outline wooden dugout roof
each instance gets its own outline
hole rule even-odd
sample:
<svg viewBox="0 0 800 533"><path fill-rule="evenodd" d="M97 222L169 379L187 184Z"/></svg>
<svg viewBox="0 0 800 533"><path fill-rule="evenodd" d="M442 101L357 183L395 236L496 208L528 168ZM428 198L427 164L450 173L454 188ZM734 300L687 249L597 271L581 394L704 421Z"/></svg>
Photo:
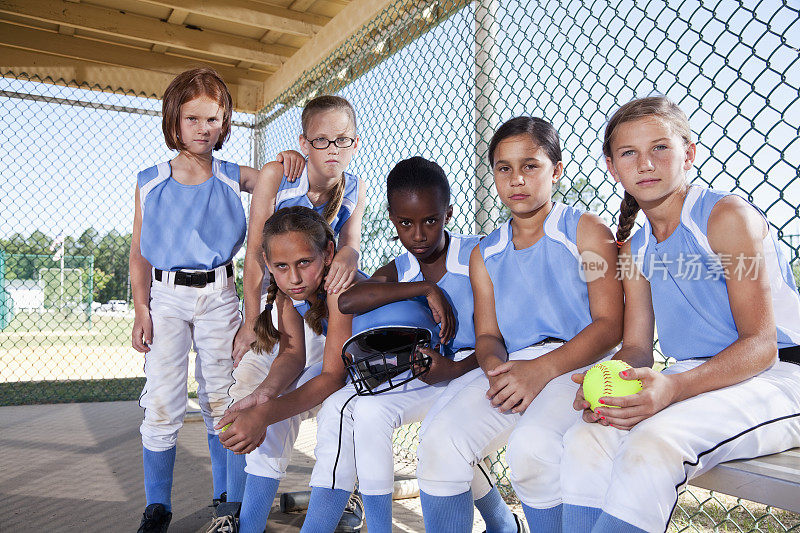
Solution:
<svg viewBox="0 0 800 533"><path fill-rule="evenodd" d="M169 81L180 71L199 65L208 65L217 69L230 87L237 111L254 112L276 99L308 70L320 63L363 26L373 20L390 4L398 6L391 17L381 17L380 24L389 28L407 14L437 3L429 0L193 0L0 0L0 72L5 76L27 76L49 82L85 84L96 90L126 92L160 98ZM433 25L438 17L432 16L429 23Z"/></svg>

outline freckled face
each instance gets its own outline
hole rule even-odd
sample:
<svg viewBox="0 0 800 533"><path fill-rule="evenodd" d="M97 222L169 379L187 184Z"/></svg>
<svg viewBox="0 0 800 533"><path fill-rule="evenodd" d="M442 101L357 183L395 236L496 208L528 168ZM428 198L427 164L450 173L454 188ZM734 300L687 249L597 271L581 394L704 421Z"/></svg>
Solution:
<svg viewBox="0 0 800 533"><path fill-rule="evenodd" d="M269 254L263 257L279 288L282 292L294 300L299 301L307 300L316 294L323 280L325 266L331 263L334 247L331 241L327 250L321 252L312 245L304 234L297 232L290 232L273 236L269 239L268 246Z"/></svg>
<svg viewBox="0 0 800 533"><path fill-rule="evenodd" d="M218 141L221 133L223 122L223 108L214 100L206 96L201 96L183 103L180 108L180 139L186 150L193 154L199 155L211 152Z"/></svg>
<svg viewBox="0 0 800 533"><path fill-rule="evenodd" d="M420 191L400 190L393 192L390 201L389 217L395 227L402 245L416 258L420 261L425 261L439 256L444 250L446 241L444 228L452 215L452 207L445 204L438 190L434 188L428 188Z"/></svg>
<svg viewBox="0 0 800 533"><path fill-rule="evenodd" d="M647 117L623 123L614 130L610 145L612 155L605 159L610 172L617 182L621 183L627 192L634 196L640 204L657 201L675 192L685 183L686 173L692 167L696 151L694 143L687 144L662 121L654 117Z"/></svg>
<svg viewBox="0 0 800 533"><path fill-rule="evenodd" d="M495 148L493 170L496 189L501 200L514 214L523 215L537 210L549 202L551 198L553 185L557 182L563 171L563 165L560 161L554 164L540 146L528 134L521 134L501 140Z"/></svg>

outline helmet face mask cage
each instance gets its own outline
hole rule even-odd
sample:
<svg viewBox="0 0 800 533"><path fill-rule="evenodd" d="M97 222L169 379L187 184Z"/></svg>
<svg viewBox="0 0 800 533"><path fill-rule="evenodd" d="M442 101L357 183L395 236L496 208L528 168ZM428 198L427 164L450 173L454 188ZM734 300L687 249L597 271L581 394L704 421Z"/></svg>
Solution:
<svg viewBox="0 0 800 533"><path fill-rule="evenodd" d="M411 381L429 370L431 362L430 357L417 353L417 347L429 347L431 342L431 332L425 328L405 326L384 326L369 329L351 338L343 347L342 356L349 375L358 395L373 395L393 389ZM410 375L399 377L408 370L413 370Z"/></svg>

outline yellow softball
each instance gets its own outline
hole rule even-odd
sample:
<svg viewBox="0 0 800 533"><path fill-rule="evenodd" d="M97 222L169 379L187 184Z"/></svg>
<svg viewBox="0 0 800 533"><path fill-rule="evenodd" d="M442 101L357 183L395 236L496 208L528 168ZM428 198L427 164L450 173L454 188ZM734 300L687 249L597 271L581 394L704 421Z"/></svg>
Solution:
<svg viewBox="0 0 800 533"><path fill-rule="evenodd" d="M641 380L626 380L618 376L620 372L631 369L630 365L620 360L610 360L595 364L586 372L583 383L583 391L584 397L593 411L601 406L610 407L614 406L600 404L598 400L603 397L618 397L634 394L642 390Z"/></svg>

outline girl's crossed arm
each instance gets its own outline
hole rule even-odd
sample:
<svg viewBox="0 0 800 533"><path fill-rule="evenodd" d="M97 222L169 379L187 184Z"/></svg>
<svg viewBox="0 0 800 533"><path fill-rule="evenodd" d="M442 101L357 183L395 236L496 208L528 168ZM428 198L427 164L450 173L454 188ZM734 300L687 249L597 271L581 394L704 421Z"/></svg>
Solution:
<svg viewBox="0 0 800 533"><path fill-rule="evenodd" d="M394 260L375 271L371 278L351 286L339 299L339 309L345 313L364 313L389 303L421 296L426 298L434 319L440 326L440 341L445 344L455 335L455 317L449 303L442 290L434 283L428 281L408 282L398 282L396 266Z"/></svg>

